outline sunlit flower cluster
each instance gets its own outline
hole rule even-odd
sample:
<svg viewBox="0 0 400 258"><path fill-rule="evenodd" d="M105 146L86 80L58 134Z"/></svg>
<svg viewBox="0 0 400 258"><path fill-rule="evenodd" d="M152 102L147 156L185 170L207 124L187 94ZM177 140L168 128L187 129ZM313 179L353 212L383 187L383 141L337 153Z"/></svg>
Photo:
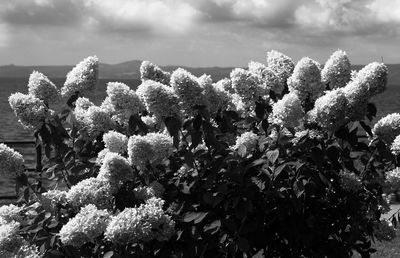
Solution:
<svg viewBox="0 0 400 258"><path fill-rule="evenodd" d="M299 121L303 118L304 112L299 97L294 93L290 93L284 95L282 99L278 100L272 107L273 107L272 113L269 119L271 123L279 125L286 127L295 127L299 125Z"/></svg>
<svg viewBox="0 0 400 258"><path fill-rule="evenodd" d="M344 125L346 121L347 99L342 89L338 88L327 92L321 97L316 100L314 107L310 112L309 120L318 124L324 129L333 132L337 130L340 126Z"/></svg>
<svg viewBox="0 0 400 258"><path fill-rule="evenodd" d="M297 63L294 69L293 74L289 78L287 82L288 83L289 91L294 93L299 96L304 108L304 106L307 106L315 101L319 97L324 93L325 87L321 82L321 77L317 62L307 57L304 57Z"/></svg>
<svg viewBox="0 0 400 258"><path fill-rule="evenodd" d="M109 131L103 135L103 142L105 143L105 147L109 149L111 152L122 153L123 153L127 151L127 147L128 139L125 135L115 131Z"/></svg>
<svg viewBox="0 0 400 258"><path fill-rule="evenodd" d="M398 167L396 167L396 168L392 170L387 172L385 176L386 176L386 181L390 184L391 188L395 190L400 189L400 168Z"/></svg>
<svg viewBox="0 0 400 258"><path fill-rule="evenodd" d="M28 87L28 91L30 95L34 96L39 99L44 101L46 103L55 103L60 99L60 95L57 88L54 84L54 83L49 80L48 77L41 73L36 71L33 71L30 76L29 78Z"/></svg>
<svg viewBox="0 0 400 258"><path fill-rule="evenodd" d="M133 169L131 167L127 159L121 156L120 154L112 152L108 152L104 157L103 162L99 171L98 178L103 179L109 182L112 188L112 192L116 193L120 185L126 181L134 179Z"/></svg>
<svg viewBox="0 0 400 258"><path fill-rule="evenodd" d="M105 237L112 242L119 245L123 245L141 242L147 242L153 240L166 241L175 233L175 223L170 216L166 215L162 208L164 201L157 198L151 198L137 208L126 208L120 213L114 217L113 217L106 230Z"/></svg>
<svg viewBox="0 0 400 258"><path fill-rule="evenodd" d="M78 64L67 74L66 79L64 85L61 89L61 93L64 98L68 98L77 92L82 95L86 93L95 89L98 78L98 69L99 61L96 56L91 56L86 58Z"/></svg>
<svg viewBox="0 0 400 258"><path fill-rule="evenodd" d="M258 139L259 139L258 135L252 132L246 132L237 137L235 145L233 147L234 150L238 150L238 152L244 152L241 154L245 154L242 156L245 156L249 154L255 150L258 146Z"/></svg>
<svg viewBox="0 0 400 258"><path fill-rule="evenodd" d="M72 187L67 193L67 199L70 204L77 209L78 209L89 204L93 204L100 209L111 209L113 200L112 193L112 187L108 181L100 178L92 177L81 181Z"/></svg>
<svg viewBox="0 0 400 258"><path fill-rule="evenodd" d="M293 60L289 57L277 51L273 50L272 50L267 53L267 67L273 71L276 75L277 76L280 83L284 88L286 84L287 86L287 80L291 75L293 72L295 66Z"/></svg>
<svg viewBox="0 0 400 258"><path fill-rule="evenodd" d="M142 81L150 80L162 83L163 84L168 85L170 81L171 74L168 72L166 72L161 69L157 66L148 61L143 61L140 67L140 72Z"/></svg>
<svg viewBox="0 0 400 258"><path fill-rule="evenodd" d="M39 251L36 245L31 245L26 242L20 247L20 248L13 252L12 256L10 257L17 258L39 258L43 257L41 253Z"/></svg>
<svg viewBox="0 0 400 258"><path fill-rule="evenodd" d="M167 157L172 153L173 149L172 139L170 136L160 133L149 133L143 136L135 135L130 137L128 144L128 150L129 160L132 165L137 166L142 169L145 169L147 161L151 163L149 164L155 165L159 164L163 159Z"/></svg>
<svg viewBox="0 0 400 258"><path fill-rule="evenodd" d="M195 110L203 106L208 106L208 102L203 93L203 90L199 84L196 77L189 72L181 68L179 68L173 72L171 76L171 85L174 91L179 98L181 107L186 113L190 115L195 113Z"/></svg>
<svg viewBox="0 0 400 258"><path fill-rule="evenodd" d="M93 139L97 137L100 134L104 132L108 132L108 131L113 129L115 125L109 114L106 110L96 106L92 106L88 108L87 112L85 112L83 120L84 128L87 132L89 137Z"/></svg>
<svg viewBox="0 0 400 258"><path fill-rule="evenodd" d="M67 202L67 193L68 192L59 190L55 189L57 190L50 190L42 194L41 198L41 203L44 209L51 212L55 212L57 210L57 206L59 205L66 204Z"/></svg>
<svg viewBox="0 0 400 258"><path fill-rule="evenodd" d="M135 91L131 89L128 85L120 82L109 82L107 85L107 94L109 98L111 103L116 111L124 111L130 114L136 114L143 110L144 108L143 104L140 99L137 95Z"/></svg>
<svg viewBox="0 0 400 258"><path fill-rule="evenodd" d="M143 101L148 111L154 114L158 118L162 120L168 117L180 116L180 112L179 99L172 88L163 84L154 81L148 80L140 85L137 90L137 93Z"/></svg>
<svg viewBox="0 0 400 258"><path fill-rule="evenodd" d="M45 121L45 119L50 117L53 113L48 108L43 101L31 95L27 95L20 93L13 93L9 98L9 103L19 121L24 127L28 129L35 130L40 129Z"/></svg>
<svg viewBox="0 0 400 258"><path fill-rule="evenodd" d="M324 85L326 85L328 89L332 89L341 88L345 86L350 81L351 77L351 65L346 53L342 50L338 50L333 53L325 64L325 65L321 72L321 79Z"/></svg>
<svg viewBox="0 0 400 258"><path fill-rule="evenodd" d="M384 141L388 144L391 144L398 135L400 135L400 114L398 113L392 113L380 119L374 126L372 130L373 134L380 139Z"/></svg>
<svg viewBox="0 0 400 258"><path fill-rule="evenodd" d="M206 75L202 75L204 76L199 77L198 81L200 85L203 88L203 92L208 101L209 105L208 104L208 109L212 114L216 114L219 110L223 110L227 109L228 105L230 104L230 100L229 93L220 87L221 86L218 87L214 84L213 83L211 77Z"/></svg>
<svg viewBox="0 0 400 258"><path fill-rule="evenodd" d="M215 83L215 87L221 90L221 91L225 91L230 93L231 94L235 93L235 91L232 86L232 82L229 78L225 78L220 80Z"/></svg>
<svg viewBox="0 0 400 258"><path fill-rule="evenodd" d="M0 174L5 177L14 177L18 174L24 171L24 160L22 155L18 152L13 149L2 143L0 143Z"/></svg>
<svg viewBox="0 0 400 258"><path fill-rule="evenodd" d="M284 85L280 82L278 77L277 76L273 71L273 70L265 66L264 64L257 62L252 61L248 64L249 70L249 71L253 73L260 77L264 85L264 87L272 91L276 94L281 95L284 89Z"/></svg>
<svg viewBox="0 0 400 258"><path fill-rule="evenodd" d="M76 247L80 247L86 243L90 242L94 243L96 238L102 235L106 229L110 219L110 213L106 210L98 210L96 206L91 204L86 205L88 206L83 207L77 215L73 218L68 221L68 223L63 226L60 231L59 234L61 242L67 245L71 245Z"/></svg>
<svg viewBox="0 0 400 258"><path fill-rule="evenodd" d="M0 256L3 257L7 257L6 255L13 252L17 249L23 245L24 241L22 237L18 234L19 232L20 223L19 222L11 221L12 222L6 224L0 225Z"/></svg>
<svg viewBox="0 0 400 258"><path fill-rule="evenodd" d="M5 223L9 223L13 221L20 222L23 220L23 216L24 208L22 207L16 206L12 204L8 204L10 205L4 205L0 207L0 220Z"/></svg>
<svg viewBox="0 0 400 258"><path fill-rule="evenodd" d="M163 194L165 192L165 188L161 184L156 181L154 181L148 186L142 186L136 187L133 191L136 199L143 200L145 201L151 198L156 197L160 198Z"/></svg>
<svg viewBox="0 0 400 258"><path fill-rule="evenodd" d="M143 116L141 118L143 122L150 130L151 131L158 131L156 132L162 131L165 127L164 121L163 121L159 118L155 116Z"/></svg>

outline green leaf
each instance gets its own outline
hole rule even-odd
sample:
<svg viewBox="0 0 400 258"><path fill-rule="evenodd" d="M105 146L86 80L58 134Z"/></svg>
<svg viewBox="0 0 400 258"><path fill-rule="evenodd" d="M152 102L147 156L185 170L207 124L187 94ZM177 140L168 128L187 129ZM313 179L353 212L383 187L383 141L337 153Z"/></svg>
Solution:
<svg viewBox="0 0 400 258"><path fill-rule="evenodd" d="M200 222L207 216L208 212L187 212L184 217L183 220L185 222L190 222L194 221L195 225L196 224Z"/></svg>
<svg viewBox="0 0 400 258"><path fill-rule="evenodd" d="M207 232L211 234L215 234L219 229L221 225L221 221L220 220L216 220L210 223L205 225L204 228L204 232Z"/></svg>
<svg viewBox="0 0 400 258"><path fill-rule="evenodd" d="M279 156L279 150L277 149L269 151L266 154L267 157L269 161L273 164L275 163Z"/></svg>
<svg viewBox="0 0 400 258"><path fill-rule="evenodd" d="M250 251L250 246L248 240L244 238L240 237L239 236L237 243L237 244L239 248L242 252L247 253Z"/></svg>

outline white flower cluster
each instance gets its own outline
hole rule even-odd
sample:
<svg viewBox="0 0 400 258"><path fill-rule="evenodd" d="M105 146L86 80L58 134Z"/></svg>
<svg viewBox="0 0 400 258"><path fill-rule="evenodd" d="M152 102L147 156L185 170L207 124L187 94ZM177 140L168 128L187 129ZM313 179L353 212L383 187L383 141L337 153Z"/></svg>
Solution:
<svg viewBox="0 0 400 258"><path fill-rule="evenodd" d="M117 113L124 112L128 116L139 113L140 111L144 110L144 106L140 99L134 90L130 89L129 85L119 82L109 82L107 85L107 94L112 105Z"/></svg>
<svg viewBox="0 0 400 258"><path fill-rule="evenodd" d="M272 50L267 53L267 67L273 71L276 75L277 76L280 83L280 84L284 86L287 85L287 80L291 75L293 72L295 66L294 63L291 58L277 51L273 50Z"/></svg>
<svg viewBox="0 0 400 258"><path fill-rule="evenodd" d="M263 64L258 62L251 61L248 65L249 71L254 74L261 78L263 83L264 83L264 88L266 88L270 90L279 95L281 95L284 89L284 85L280 82L278 77L277 76L271 69L267 67Z"/></svg>
<svg viewBox="0 0 400 258"><path fill-rule="evenodd" d="M373 134L377 137L384 141L388 144L392 144L392 143L397 136L400 135L400 114L398 113L392 113L380 119L374 126L372 130Z"/></svg>
<svg viewBox="0 0 400 258"><path fill-rule="evenodd" d="M103 135L103 142L105 143L105 147L112 152L120 153L121 154L127 151L127 147L128 139L125 135L115 131L109 131Z"/></svg>
<svg viewBox="0 0 400 258"><path fill-rule="evenodd" d="M239 150L237 151L242 152L243 156L245 156L249 154L255 150L258 146L258 139L259 139L258 135L252 132L246 132L237 137L235 145L233 147L234 150Z"/></svg>
<svg viewBox="0 0 400 258"><path fill-rule="evenodd" d="M367 105L369 100L372 96L382 92L386 89L387 79L388 72L387 67L383 64L374 62L366 66L358 72L355 78L343 88L345 94L349 104L348 107L348 115L349 119L353 121L361 119L364 117L367 111Z"/></svg>
<svg viewBox="0 0 400 258"><path fill-rule="evenodd" d="M50 190L42 194L40 200L41 198L41 203L44 209L53 213L57 210L57 206L61 204L66 204L67 202L67 193L68 192L59 190L55 189L57 190Z"/></svg>
<svg viewBox="0 0 400 258"><path fill-rule="evenodd" d="M13 221L20 222L23 220L23 216L24 208L22 207L16 206L12 204L8 204L10 205L4 205L0 207L0 219L3 224L5 223L9 223Z"/></svg>
<svg viewBox="0 0 400 258"><path fill-rule="evenodd" d="M214 85L210 76L205 74L198 78L199 85L200 83L201 88L203 88L203 92L208 101L209 105L208 104L208 109L212 114L216 114L220 109L223 110L227 109L230 103L230 97L228 92L223 89L219 86Z"/></svg>
<svg viewBox="0 0 400 258"><path fill-rule="evenodd" d="M327 130L331 132L335 132L339 127L345 124L346 120L346 112L348 103L345 95L342 89L338 88L327 92L321 97L316 100L314 107L309 113L309 121L319 124L322 128Z"/></svg>
<svg viewBox="0 0 400 258"><path fill-rule="evenodd" d="M140 67L141 80L143 81L150 80L162 83L163 84L168 85L170 81L171 74L168 72L166 72L161 69L157 66L148 61L143 61Z"/></svg>
<svg viewBox="0 0 400 258"><path fill-rule="evenodd" d="M181 112L179 104L179 99L172 88L163 84L154 81L148 80L140 84L136 92L142 99L148 111L154 114L158 118L162 120L168 117L179 117Z"/></svg>
<svg viewBox="0 0 400 258"><path fill-rule="evenodd" d="M28 87L28 91L30 95L34 96L39 99L44 101L46 103L56 103L60 99L60 95L57 88L54 84L54 83L49 80L48 77L41 73L36 71L33 71L30 76L29 78Z"/></svg>
<svg viewBox="0 0 400 258"><path fill-rule="evenodd" d="M110 219L110 213L106 210L98 210L96 206L91 204L86 205L88 206L83 207L77 215L73 218L68 221L68 223L63 226L60 231L59 234L61 242L66 245L71 245L79 248L86 243L91 242L95 242L95 239L103 234L106 229Z"/></svg>
<svg viewBox="0 0 400 258"><path fill-rule="evenodd" d="M271 115L269 119L271 123L279 125L286 127L295 127L299 125L299 121L303 118L304 112L299 97L294 93L290 93L284 95L282 99L279 100L272 106L273 108Z"/></svg>
<svg viewBox="0 0 400 258"><path fill-rule="evenodd" d="M22 155L18 152L13 149L2 143L0 143L0 174L4 177L14 177L20 173L24 171L24 160Z"/></svg>
<svg viewBox="0 0 400 258"><path fill-rule="evenodd" d="M103 179L92 177L81 181L72 187L67 193L66 197L69 203L76 209L83 207L89 204L93 204L100 209L111 209L113 201L112 188L109 182Z"/></svg>
<svg viewBox="0 0 400 258"><path fill-rule="evenodd" d="M398 167L396 167L396 168L386 173L385 178L386 176L386 180L390 185L392 189L396 190L400 189L400 168Z"/></svg>
<svg viewBox="0 0 400 258"><path fill-rule="evenodd" d="M245 105L245 109L252 110L255 108L255 102L261 98L265 99L269 97L269 90L263 82L262 78L258 76L247 70L240 68L235 68L230 74L233 89L235 90L236 94L238 94Z"/></svg>
<svg viewBox="0 0 400 258"><path fill-rule="evenodd" d="M114 121L111 118L108 112L104 109L97 106L92 106L88 108L88 109L84 114L83 120L81 122L84 126L82 133L83 132L87 132L88 136L92 139L96 138L98 135L104 132L108 132L110 130L114 129L115 125Z"/></svg>
<svg viewBox="0 0 400 258"><path fill-rule="evenodd" d="M149 129L150 131L154 131L159 132L165 129L165 126L164 121L163 121L159 118L155 116L145 116L141 117L142 120L146 125Z"/></svg>
<svg viewBox="0 0 400 258"><path fill-rule="evenodd" d="M39 258L43 257L39 251L36 245L29 245L26 241L20 248L13 252L12 256L9 257L18 258Z"/></svg>
<svg viewBox="0 0 400 258"><path fill-rule="evenodd" d="M148 162L153 165L158 165L163 159L167 157L172 153L173 149L173 145L171 137L167 135L160 133L149 133L143 136L137 135L131 136L128 142L128 154L131 165L137 166L141 169L145 169L147 161Z"/></svg>
<svg viewBox="0 0 400 258"><path fill-rule="evenodd" d="M8 100L10 105L13 110L19 121L24 127L28 129L35 130L40 129L44 122L46 118L48 118L52 115L52 111L48 109L48 108L43 101L31 95L22 94L18 92L11 95Z"/></svg>
<svg viewBox="0 0 400 258"><path fill-rule="evenodd" d="M0 257L7 257L8 254L13 252L23 245L24 241L22 237L19 235L19 231L20 223L18 222L13 221L11 222L6 224L0 225Z"/></svg>
<svg viewBox="0 0 400 258"><path fill-rule="evenodd" d="M316 99L322 95L325 89L324 85L321 82L321 76L319 68L317 62L307 57L304 57L297 63L294 69L293 74L289 78L287 82L290 92L294 92L297 96L298 95L303 105L308 102L313 103Z"/></svg>
<svg viewBox="0 0 400 258"><path fill-rule="evenodd" d="M341 88L347 85L351 78L351 65L349 60L345 52L341 50L336 50L330 57L325 64L325 65L321 72L321 79L324 85L328 86L329 89Z"/></svg>
<svg viewBox="0 0 400 258"><path fill-rule="evenodd" d="M340 184L343 189L349 192L356 192L362 189L362 183L358 176L353 173L343 172L343 171L339 173L340 177Z"/></svg>
<svg viewBox="0 0 400 258"><path fill-rule="evenodd" d="M319 140L323 138L324 137L323 132L317 130L309 129L305 129L307 130L297 131L295 134L295 138L292 139L293 144L297 144L303 137L306 137L310 139L314 139Z"/></svg>
<svg viewBox="0 0 400 258"><path fill-rule="evenodd" d="M78 64L67 74L66 79L64 85L61 89L61 93L64 98L68 98L77 92L78 92L82 95L89 91L91 91L95 89L98 78L98 69L99 61L96 56L91 56L86 58Z"/></svg>
<svg viewBox="0 0 400 258"><path fill-rule="evenodd" d="M399 155L400 153L400 135L398 135L393 141L390 147L391 151L394 155Z"/></svg>
<svg viewBox="0 0 400 258"><path fill-rule="evenodd" d="M113 193L117 192L120 186L125 182L129 180L133 180L134 178L133 170L130 165L127 159L121 156L120 154L112 152L108 152L103 159L103 163L99 171L98 178L109 182L111 186Z"/></svg>
<svg viewBox="0 0 400 258"><path fill-rule="evenodd" d="M122 245L130 244L140 242L147 242L153 240L164 241L169 240L175 231L175 223L170 216L166 215L162 208L164 201L157 198L151 198L137 208L127 208L117 215L113 217L106 230L105 235L106 238L115 244Z"/></svg>
<svg viewBox="0 0 400 258"><path fill-rule="evenodd" d="M215 87L222 91L225 91L231 94L235 93L235 91L232 86L232 81L228 78L224 78L215 83Z"/></svg>
<svg viewBox="0 0 400 258"><path fill-rule="evenodd" d="M208 102L203 93L203 89L200 86L198 82L196 77L189 72L181 68L179 68L173 72L171 76L171 85L174 91L179 98L181 107L183 111L190 115L194 114L196 108L200 106L208 106Z"/></svg>

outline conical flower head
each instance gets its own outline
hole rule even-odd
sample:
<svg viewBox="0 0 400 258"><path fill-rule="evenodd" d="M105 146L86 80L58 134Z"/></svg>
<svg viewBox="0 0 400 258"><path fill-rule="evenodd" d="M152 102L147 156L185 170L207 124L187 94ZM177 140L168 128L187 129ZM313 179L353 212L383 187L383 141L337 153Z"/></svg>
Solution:
<svg viewBox="0 0 400 258"><path fill-rule="evenodd" d="M43 101L33 96L20 93L13 93L9 98L9 103L19 121L24 127L28 129L35 130L40 129L45 121L45 119L50 117L52 113L48 108Z"/></svg>
<svg viewBox="0 0 400 258"><path fill-rule="evenodd" d="M372 131L374 135L388 144L392 144L395 138L399 135L400 135L400 114L398 113L392 113L380 119L374 126L372 130Z"/></svg>
<svg viewBox="0 0 400 258"><path fill-rule="evenodd" d="M170 81L171 74L168 72L163 71L162 69L148 61L143 61L140 67L140 71L142 83L143 82L147 80L150 80L162 83L163 84L168 85Z"/></svg>
<svg viewBox="0 0 400 258"><path fill-rule="evenodd" d="M116 193L121 185L125 182L130 180L134 180L134 175L133 170L130 165L127 159L121 156L120 154L112 152L108 152L104 157L103 162L99 171L98 178L107 180L110 184L112 188L112 193Z"/></svg>
<svg viewBox="0 0 400 258"><path fill-rule="evenodd" d="M28 88L29 93L37 98L42 100L47 103L56 103L60 99L60 95L57 88L54 83L49 80L45 75L39 72L35 71L33 71L29 77Z"/></svg>
<svg viewBox="0 0 400 258"><path fill-rule="evenodd" d="M188 114L191 115L195 114L197 108L208 105L208 102L203 93L203 89L200 86L198 82L196 77L189 72L181 68L179 68L173 72L171 76L171 81L170 83L174 91L179 98L182 109Z"/></svg>
<svg viewBox="0 0 400 258"><path fill-rule="evenodd" d="M222 110L227 108L230 102L229 93L220 87L217 87L212 81L211 76L205 74L198 78L199 85L203 88L203 92L209 103L208 108L211 114L216 114L220 109Z"/></svg>
<svg viewBox="0 0 400 258"><path fill-rule="evenodd" d="M336 50L330 57L325 64L323 69L321 72L321 79L323 84L326 85L328 89L333 89L345 87L351 78L351 65L349 60L345 52L341 50Z"/></svg>
<svg viewBox="0 0 400 258"><path fill-rule="evenodd" d="M279 81L279 79L275 73L271 69L267 67L263 64L258 62L251 61L248 65L249 69L249 71L256 75L260 77L263 83L265 88L277 94L281 95L284 89L284 85Z"/></svg>
<svg viewBox="0 0 400 258"><path fill-rule="evenodd" d="M295 127L299 125L299 121L304 117L304 111L302 107L301 102L298 96L294 93L290 93L284 95L282 99L278 100L273 106L273 110L269 119L271 123L279 125L286 127Z"/></svg>
<svg viewBox="0 0 400 258"><path fill-rule="evenodd" d="M78 64L67 74L65 83L61 90L61 93L64 98L68 98L77 92L78 92L82 95L86 93L95 89L97 83L98 77L98 71L99 61L96 56L91 56L86 58Z"/></svg>
<svg viewBox="0 0 400 258"><path fill-rule="evenodd" d="M140 85L136 91L138 95L144 103L148 111L154 114L158 118L162 120L168 117L180 117L180 112L179 99L172 88L163 84L151 80L147 80Z"/></svg>
<svg viewBox="0 0 400 258"><path fill-rule="evenodd" d="M295 66L293 60L289 57L277 51L273 50L272 50L267 53L267 67L273 71L276 75L281 85L286 88L287 86L287 80L291 75L293 72Z"/></svg>
<svg viewBox="0 0 400 258"><path fill-rule="evenodd" d="M318 63L308 57L304 57L297 63L291 76L288 80L289 91L294 93L299 96L303 106L307 109L314 103L316 99L322 95L325 89L324 85L321 82L321 78L320 71L318 67Z"/></svg>
<svg viewBox="0 0 400 258"><path fill-rule="evenodd" d="M24 168L24 160L22 155L18 152L13 149L2 143L0 143L0 174L4 177L15 177L22 172L23 172Z"/></svg>
<svg viewBox="0 0 400 258"><path fill-rule="evenodd" d="M346 120L346 113L348 102L343 90L339 88L339 89L334 90L326 92L325 94L316 100L314 107L309 113L309 118L307 119L311 122L314 122L318 124L323 128L329 131L334 132L341 126L345 124Z"/></svg>

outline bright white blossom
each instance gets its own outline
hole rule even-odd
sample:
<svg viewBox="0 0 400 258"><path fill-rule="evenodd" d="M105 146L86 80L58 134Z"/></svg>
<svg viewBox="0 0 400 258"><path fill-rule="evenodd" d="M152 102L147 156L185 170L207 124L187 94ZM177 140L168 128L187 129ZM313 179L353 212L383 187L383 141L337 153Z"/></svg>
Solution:
<svg viewBox="0 0 400 258"><path fill-rule="evenodd" d="M80 97L76 100L75 105L75 109L81 109L87 111L89 107L94 106L94 103L92 102L87 98L83 97Z"/></svg>
<svg viewBox="0 0 400 258"><path fill-rule="evenodd" d="M231 94L235 93L235 91L232 86L232 81L228 78L224 78L215 83L215 87L222 91L225 91L230 93Z"/></svg>
<svg viewBox="0 0 400 258"><path fill-rule="evenodd" d="M41 198L41 203L44 209L51 212L55 212L57 208L58 205L67 203L67 193L68 192L59 190L55 189L57 190L50 190L42 194L40 200Z"/></svg>
<svg viewBox="0 0 400 258"><path fill-rule="evenodd" d="M111 209L113 200L112 193L112 187L108 181L100 178L92 177L81 181L75 185L71 187L66 196L69 203L74 207L78 209L89 204L93 204L100 209Z"/></svg>
<svg viewBox="0 0 400 258"><path fill-rule="evenodd" d="M342 89L338 88L327 92L321 97L316 100L314 107L309 113L310 114L309 121L319 124L322 128L332 132L335 132L340 126L344 125L346 121L347 99Z"/></svg>
<svg viewBox="0 0 400 258"><path fill-rule="evenodd" d="M390 148L392 153L395 155L399 155L400 153L400 135L398 135L393 141Z"/></svg>
<svg viewBox="0 0 400 258"><path fill-rule="evenodd" d="M208 102L203 94L203 90L199 84L196 77L189 72L181 68L179 68L173 72L171 76L171 85L174 91L179 98L181 107L187 114L192 115L195 113L195 109L201 106L208 106Z"/></svg>
<svg viewBox="0 0 400 258"><path fill-rule="evenodd" d="M9 98L9 103L14 112L17 117L19 122L27 129L35 130L40 129L45 121L45 119L50 117L53 113L48 108L43 101L31 95L27 95L20 93L13 93Z"/></svg>
<svg viewBox="0 0 400 258"><path fill-rule="evenodd" d="M106 230L105 237L112 242L119 245L124 245L155 240L160 241L167 241L175 232L175 223L170 216L166 215L162 208L164 201L157 198L151 198L137 208L126 208L120 213L114 217L113 217Z"/></svg>
<svg viewBox="0 0 400 258"><path fill-rule="evenodd" d="M280 83L280 84L284 86L287 85L287 80L291 75L293 72L295 66L293 60L289 57L277 51L273 50L272 50L267 53L267 67L273 71L276 75L277 76Z"/></svg>
<svg viewBox="0 0 400 258"><path fill-rule="evenodd" d="M349 119L353 121L362 119L365 115L367 111L367 105L369 100L372 96L382 92L386 89L388 71L387 68L384 64L374 62L366 66L358 72L355 78L343 88L345 94L349 104L348 109L347 115Z"/></svg>
<svg viewBox="0 0 400 258"><path fill-rule="evenodd" d="M284 85L280 82L278 77L277 76L271 69L267 67L263 64L258 62L251 61L248 65L249 69L249 71L258 76L262 79L263 84L265 85L264 87L277 94L281 95L284 89Z"/></svg>
<svg viewBox="0 0 400 258"><path fill-rule="evenodd" d="M317 62L307 57L304 57L297 63L291 76L287 81L290 92L297 94L302 103L303 107L307 107L323 94L325 88L321 81L321 77Z"/></svg>
<svg viewBox="0 0 400 258"><path fill-rule="evenodd" d="M271 115L269 119L271 123L279 125L286 127L295 127L299 125L299 121L303 118L304 114L303 107L302 109L300 98L294 93L290 93L284 95L282 99L278 100L272 107L273 109Z"/></svg>
<svg viewBox="0 0 400 258"><path fill-rule="evenodd" d="M330 57L325 64L325 65L321 72L321 79L323 84L329 87L329 89L333 89L345 87L348 82L350 81L351 77L351 65L349 60L345 52L341 50L336 50Z"/></svg>
<svg viewBox="0 0 400 258"><path fill-rule="evenodd" d="M148 61L143 61L140 67L140 72L142 81L150 80L162 83L163 84L168 85L170 81L171 74L168 72L166 72L161 69L156 65L155 65Z"/></svg>
<svg viewBox="0 0 400 258"><path fill-rule="evenodd" d="M71 245L76 247L80 247L86 243L90 242L94 243L96 238L102 235L106 229L108 224L110 220L110 213L106 210L98 210L96 206L92 204L88 204L87 206L83 207L77 215L73 218L68 221L68 223L63 226L60 231L59 234L61 242L66 245Z"/></svg>
<svg viewBox="0 0 400 258"><path fill-rule="evenodd" d="M244 108L250 110L254 110L255 106L255 102L261 98L265 99L269 97L269 91L263 83L262 78L254 74L247 70L240 68L235 68L230 74L231 79L232 83L232 86L235 91L241 98L246 107Z"/></svg>
<svg viewBox="0 0 400 258"><path fill-rule="evenodd" d="M148 111L154 114L158 118L162 120L168 117L179 117L180 112L179 99L172 88L163 84L154 81L148 80L140 84L136 92L142 99Z"/></svg>
<svg viewBox="0 0 400 258"><path fill-rule="evenodd" d="M115 110L115 111L119 112L119 111L127 113L129 115L138 113L144 109L144 106L140 99L134 90L130 89L129 85L119 82L109 82L107 85L107 92L109 99Z"/></svg>
<svg viewBox="0 0 400 258"><path fill-rule="evenodd" d="M118 191L119 187L125 182L129 180L133 180L134 178L133 170L130 165L127 159L121 156L120 154L112 152L108 152L104 157L103 162L99 171L98 178L103 179L109 182L111 186L114 193Z"/></svg>
<svg viewBox="0 0 400 258"><path fill-rule="evenodd" d="M146 163L149 162L153 165L158 165L163 159L167 157L172 153L173 149L173 145L171 137L165 134L159 133L148 133L147 135L141 136L137 135L131 136L128 142L128 154L131 165L138 166L142 169L146 168Z"/></svg>
<svg viewBox="0 0 400 258"><path fill-rule="evenodd" d="M77 92L78 92L82 95L89 91L93 91L95 89L98 78L98 69L99 61L96 56L91 56L86 58L78 64L67 74L65 83L61 90L61 93L64 98L68 98Z"/></svg>
<svg viewBox="0 0 400 258"><path fill-rule="evenodd" d="M11 222L0 226L0 257L6 257L8 256L3 256L10 252L14 252L16 250L21 247L24 242L23 238L19 235L19 230L20 224L19 222L11 221Z"/></svg>
<svg viewBox="0 0 400 258"><path fill-rule="evenodd" d="M397 136L400 135L400 114L398 113L392 113L380 119L374 126L372 130L373 134L380 139L384 141L388 144L392 144L392 143Z"/></svg>
<svg viewBox="0 0 400 258"><path fill-rule="evenodd" d="M163 121L159 118L154 116L145 116L141 117L142 120L150 130L150 131L154 131L159 132L165 129L165 125Z"/></svg>
<svg viewBox="0 0 400 258"><path fill-rule="evenodd" d="M23 172L24 168L24 160L22 155L18 152L13 149L2 143L0 143L0 175L7 177L14 177L20 173Z"/></svg>
<svg viewBox="0 0 400 258"><path fill-rule="evenodd" d="M2 222L9 223L13 221L20 222L23 220L23 216L24 208L22 207L16 206L12 204L8 204L10 205L4 205L0 207L0 219Z"/></svg>
<svg viewBox="0 0 400 258"><path fill-rule="evenodd" d="M198 78L199 85L203 88L203 92L208 101L209 105L208 106L208 110L213 114L217 113L219 109L223 110L227 108L230 102L229 93L219 87L216 87L215 84L214 85L210 76L205 74Z"/></svg>
<svg viewBox="0 0 400 258"><path fill-rule="evenodd" d="M102 165L105 157L107 153L110 153L110 150L107 148L105 148L99 152L96 159L96 164L100 166Z"/></svg>
<svg viewBox="0 0 400 258"><path fill-rule="evenodd" d="M259 139L258 135L252 132L246 132L237 137L235 145L233 147L234 150L237 150L243 154L242 156L245 156L249 154L255 150L256 148L257 150L258 143L258 139Z"/></svg>
<svg viewBox="0 0 400 258"><path fill-rule="evenodd" d="M142 186L136 187L133 191L136 199L143 200L145 201L151 198L156 197L160 198L163 194L165 192L165 188L161 184L156 181L154 181L148 186Z"/></svg>
<svg viewBox="0 0 400 258"><path fill-rule="evenodd" d="M33 71L29 77L28 88L29 93L37 98L42 100L47 103L56 103L60 99L60 95L57 88L54 83L49 80L48 77L41 73L36 71Z"/></svg>
<svg viewBox="0 0 400 258"><path fill-rule="evenodd" d="M88 110L84 114L83 120L84 128L87 132L90 138L95 138L100 134L104 132L108 132L109 130L113 129L115 125L111 118L110 119L109 113L105 110L99 107L95 106L92 106L88 108Z"/></svg>
<svg viewBox="0 0 400 258"><path fill-rule="evenodd" d="M400 168L398 167L396 167L396 168L386 173L385 178L386 176L386 180L390 185L393 190L397 190L400 189Z"/></svg>
<svg viewBox="0 0 400 258"><path fill-rule="evenodd" d="M127 149L128 138L125 135L115 131L109 131L103 135L103 142L105 143L105 147L109 149L112 152L120 153L124 153Z"/></svg>
<svg viewBox="0 0 400 258"><path fill-rule="evenodd" d="M23 245L12 254L13 255L12 258L39 258L43 257L39 251L36 245L31 245L27 242L25 241Z"/></svg>

